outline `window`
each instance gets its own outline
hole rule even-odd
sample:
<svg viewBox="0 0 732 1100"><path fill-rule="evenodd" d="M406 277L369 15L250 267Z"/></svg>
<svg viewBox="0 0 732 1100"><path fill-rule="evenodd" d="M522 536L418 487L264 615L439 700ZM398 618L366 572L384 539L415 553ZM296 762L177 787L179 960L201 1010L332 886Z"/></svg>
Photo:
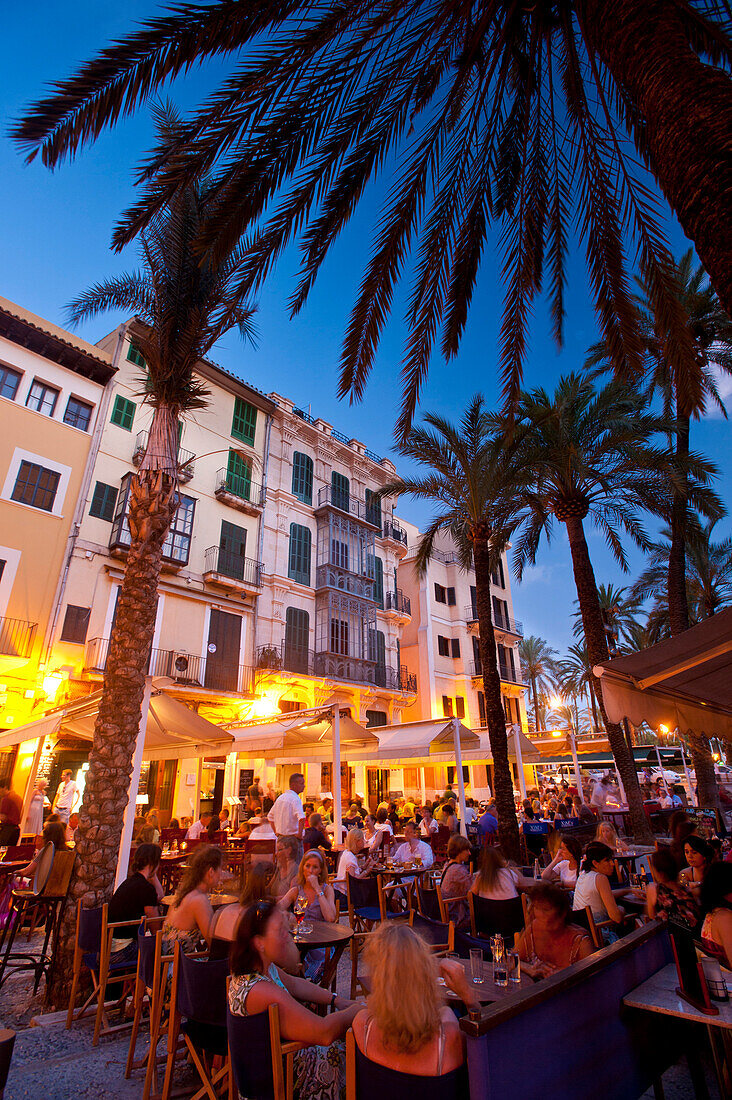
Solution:
<svg viewBox="0 0 732 1100"><path fill-rule="evenodd" d="M378 727L387 725L387 713L380 710L366 710L365 714L366 720L366 728Z"/></svg>
<svg viewBox="0 0 732 1100"><path fill-rule="evenodd" d="M509 629L508 603L494 596L492 598L493 620L494 624L501 629Z"/></svg>
<svg viewBox="0 0 732 1100"><path fill-rule="evenodd" d="M505 588L505 578L502 558L501 557L496 568L491 575L491 580L494 585L501 588Z"/></svg>
<svg viewBox="0 0 732 1100"><path fill-rule="evenodd" d="M127 351L127 360L142 368L146 368L146 362L142 354L136 346L130 341Z"/></svg>
<svg viewBox="0 0 732 1100"><path fill-rule="evenodd" d="M236 451L230 449L228 454L227 473L227 489L242 500L250 501L251 493L251 465L248 459Z"/></svg>
<svg viewBox="0 0 732 1100"><path fill-rule="evenodd" d="M290 526L290 537L289 556L288 577L304 585L311 585L311 548L312 538L310 530L306 527L292 522Z"/></svg>
<svg viewBox="0 0 732 1100"><path fill-rule="evenodd" d="M330 619L330 652L345 655L349 654L349 624L347 620L334 619Z"/></svg>
<svg viewBox="0 0 732 1100"><path fill-rule="evenodd" d="M331 497L333 506L342 510L348 512L350 508L350 486L349 479L345 476L333 470L331 477L331 486L332 490Z"/></svg>
<svg viewBox="0 0 732 1100"><path fill-rule="evenodd" d="M4 559L0 559L0 582L2 579L3 575L7 561Z"/></svg>
<svg viewBox="0 0 732 1100"><path fill-rule="evenodd" d="M284 656L285 668L292 672L308 672L309 622L309 615L307 611L299 608L289 607L286 610L285 635L285 652Z"/></svg>
<svg viewBox="0 0 732 1100"><path fill-rule="evenodd" d="M112 423L128 431L132 431L136 408L136 404L132 401L118 394L115 398L110 419Z"/></svg>
<svg viewBox="0 0 732 1100"><path fill-rule="evenodd" d="M226 521L222 521L220 533L218 562L219 572L233 579L243 580L245 576L245 565L246 541L247 533L246 529Z"/></svg>
<svg viewBox="0 0 732 1100"><path fill-rule="evenodd" d="M472 585L470 587L471 600L471 604L472 618L476 621L478 617L477 608L477 591L476 586Z"/></svg>
<svg viewBox="0 0 732 1100"><path fill-rule="evenodd" d="M435 598L436 602L446 604L446 591L445 587L437 583L434 584Z"/></svg>
<svg viewBox="0 0 732 1100"><path fill-rule="evenodd" d="M456 602L455 589L454 587L448 587L446 591L447 597L447 604L450 606L454 606Z"/></svg>
<svg viewBox="0 0 732 1100"><path fill-rule="evenodd" d="M460 642L458 638L452 638L451 641L451 655L453 659L460 658Z"/></svg>
<svg viewBox="0 0 732 1100"><path fill-rule="evenodd" d="M366 520L374 525L381 531L382 527L381 505L381 501L376 492L366 489L365 492L366 516Z"/></svg>
<svg viewBox="0 0 732 1100"><path fill-rule="evenodd" d="M453 702L451 698L443 695L442 698L443 715L446 717L453 717Z"/></svg>
<svg viewBox="0 0 732 1100"><path fill-rule="evenodd" d="M293 457L292 488L292 492L295 497L308 505L312 505L313 479L313 461L311 457L301 452L294 452Z"/></svg>
<svg viewBox="0 0 732 1100"><path fill-rule="evenodd" d="M461 719L465 718L465 702L464 697L457 696L455 700L456 716Z"/></svg>
<svg viewBox="0 0 732 1100"><path fill-rule="evenodd" d="M88 515L99 518L111 523L114 518L115 507L117 498L117 489L113 486L108 485L100 482L96 482Z"/></svg>
<svg viewBox="0 0 732 1100"><path fill-rule="evenodd" d="M238 396L235 400L231 435L250 445L254 444L256 430L257 414L256 408Z"/></svg>
<svg viewBox="0 0 732 1100"><path fill-rule="evenodd" d="M298 711L304 709L303 703L295 700L290 700L280 699L278 703L278 708L281 713L289 713Z"/></svg>
<svg viewBox="0 0 732 1100"><path fill-rule="evenodd" d="M377 607L383 610L384 606L384 590L383 563L381 559L376 556L375 563L374 598Z"/></svg>
<svg viewBox="0 0 732 1100"><path fill-rule="evenodd" d="M39 412L49 416L53 416L59 392L58 390L36 379L35 379L32 385L26 401L26 407L34 409Z"/></svg>
<svg viewBox="0 0 732 1100"><path fill-rule="evenodd" d="M331 538L331 564L346 571L349 571L349 548L348 543L336 538Z"/></svg>
<svg viewBox="0 0 732 1100"><path fill-rule="evenodd" d="M516 673L513 649L499 644L497 648L499 661L499 675L504 679L516 680Z"/></svg>
<svg viewBox="0 0 732 1100"><path fill-rule="evenodd" d="M89 426L93 409L93 406L72 396L68 400L63 419L64 423L79 429L83 431L87 431Z"/></svg>
<svg viewBox="0 0 732 1100"><path fill-rule="evenodd" d="M85 644L91 609L72 605L67 605L64 621L60 637L61 641L77 644Z"/></svg>
<svg viewBox="0 0 732 1100"><path fill-rule="evenodd" d="M442 636L438 635L437 639L438 647L438 654L442 656L450 657L450 639Z"/></svg>
<svg viewBox="0 0 732 1100"><path fill-rule="evenodd" d="M369 635L369 659L376 661L375 680L378 686L386 687L386 655L385 636L382 631L371 631Z"/></svg>
<svg viewBox="0 0 732 1100"><path fill-rule="evenodd" d="M480 728L485 728L487 725L485 698L483 691L477 691L479 715Z"/></svg>
<svg viewBox="0 0 732 1100"><path fill-rule="evenodd" d="M163 557L182 565L187 564L189 556L191 538L195 509L195 499L181 495L179 499L179 503L169 532L163 545L162 552Z"/></svg>
<svg viewBox="0 0 732 1100"><path fill-rule="evenodd" d="M21 373L7 366L0 364L0 396L13 400L15 399L22 375Z"/></svg>
<svg viewBox="0 0 732 1100"><path fill-rule="evenodd" d="M49 512L52 511L61 475L38 464L22 461L20 465L11 499Z"/></svg>
<svg viewBox="0 0 732 1100"><path fill-rule="evenodd" d="M510 724L520 724L520 713L517 699L510 697L504 696L502 700L506 722Z"/></svg>

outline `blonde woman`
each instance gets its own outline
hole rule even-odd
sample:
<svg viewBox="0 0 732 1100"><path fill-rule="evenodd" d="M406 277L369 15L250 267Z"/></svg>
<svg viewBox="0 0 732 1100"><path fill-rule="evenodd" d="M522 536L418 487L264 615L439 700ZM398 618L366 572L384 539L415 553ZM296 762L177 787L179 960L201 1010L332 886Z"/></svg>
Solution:
<svg viewBox="0 0 732 1100"><path fill-rule="evenodd" d="M296 884L278 901L279 908L286 910L293 906L295 915L299 922L317 920L333 923L338 919L333 888L327 881L328 874L324 856L319 849L313 849L304 854L299 866ZM311 981L319 981L322 975L326 954L326 948L315 948L307 951L303 963L303 976Z"/></svg>
<svg viewBox="0 0 732 1100"><path fill-rule="evenodd" d="M459 1084L465 1053L462 1036L454 1013L443 1001L438 980L438 962L421 939L405 924L383 922L369 940L364 952L371 988L366 1007L359 1012L352 1024L357 1047L361 1055L372 1062L396 1071L416 1076L442 1078L441 1095L447 1100L462 1094ZM439 972L447 985L472 1012L479 1008L462 965L454 960L439 960Z"/></svg>
<svg viewBox="0 0 732 1100"><path fill-rule="evenodd" d="M614 853L622 853L627 851L627 846L619 837L615 828L610 822L602 821L597 827L593 841L604 844L611 848Z"/></svg>
<svg viewBox="0 0 732 1100"><path fill-rule="evenodd" d="M172 951L173 942L179 941L184 951L194 950L203 939L210 944L215 923L213 910L208 896L219 884L222 874L222 850L214 846L204 845L197 848L188 859L186 871L179 885L163 926L163 937L167 951Z"/></svg>

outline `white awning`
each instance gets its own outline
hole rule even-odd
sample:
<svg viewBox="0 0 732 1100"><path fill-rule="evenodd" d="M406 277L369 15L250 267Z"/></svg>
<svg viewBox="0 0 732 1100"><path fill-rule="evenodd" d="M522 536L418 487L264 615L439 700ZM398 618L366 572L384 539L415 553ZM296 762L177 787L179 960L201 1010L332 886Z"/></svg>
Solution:
<svg viewBox="0 0 732 1100"><path fill-rule="evenodd" d="M273 720L228 727L234 738L231 750L250 756L259 756L267 758L291 756L294 763L306 758L322 756L324 760L332 759L333 731L333 713L331 708L319 708L314 710L295 712ZM341 751L345 758L350 753L378 750L379 741L372 731L365 728L346 715L340 714L340 733Z"/></svg>
<svg viewBox="0 0 732 1100"><path fill-rule="evenodd" d="M454 744L454 718L443 718L417 722L401 723L388 726L373 727L378 739L378 759L393 759L417 757L439 753L450 753ZM460 721L459 726L460 746L467 750L480 748L480 737Z"/></svg>
<svg viewBox="0 0 732 1100"><path fill-rule="evenodd" d="M732 608L727 608L686 631L642 651L599 664L593 670L600 680L606 711L611 721L619 722L626 717L636 726L644 721L654 728L664 725L671 730L677 728L684 733L689 731L732 741Z"/></svg>
<svg viewBox="0 0 732 1100"><path fill-rule="evenodd" d="M143 756L150 760L176 759L206 755L225 755L232 751L232 737L226 731L202 718L188 707L167 695L164 691L157 691L151 696ZM56 734L60 737L67 735L91 741L102 692L96 693L51 713L44 718L0 735L0 747Z"/></svg>

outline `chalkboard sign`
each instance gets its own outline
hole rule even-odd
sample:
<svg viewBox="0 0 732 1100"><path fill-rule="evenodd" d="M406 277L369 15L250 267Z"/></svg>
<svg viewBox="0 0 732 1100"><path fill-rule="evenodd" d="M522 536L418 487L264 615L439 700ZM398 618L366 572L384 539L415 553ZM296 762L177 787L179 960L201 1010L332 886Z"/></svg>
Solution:
<svg viewBox="0 0 732 1100"><path fill-rule="evenodd" d="M239 799L243 802L247 799L249 787L253 784L254 778L254 769L241 769L239 777Z"/></svg>
<svg viewBox="0 0 732 1100"><path fill-rule="evenodd" d="M722 836L727 836L727 830L722 816L716 808L694 807L687 807L686 812L691 819L696 822L698 831L702 835L707 839L711 838L713 835Z"/></svg>

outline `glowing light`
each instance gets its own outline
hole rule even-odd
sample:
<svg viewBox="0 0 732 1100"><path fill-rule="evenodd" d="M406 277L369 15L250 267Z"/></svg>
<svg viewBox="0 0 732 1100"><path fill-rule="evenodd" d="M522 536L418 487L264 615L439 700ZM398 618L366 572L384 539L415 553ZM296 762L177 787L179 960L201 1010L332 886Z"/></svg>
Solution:
<svg viewBox="0 0 732 1100"><path fill-rule="evenodd" d="M67 677L65 673L55 672L43 676L43 692L45 693L47 701L53 701L60 687Z"/></svg>
<svg viewBox="0 0 732 1100"><path fill-rule="evenodd" d="M557 695L553 695L550 700L550 704L553 709L557 709L563 705L563 700L561 696Z"/></svg>
<svg viewBox="0 0 732 1100"><path fill-rule="evenodd" d="M35 695L35 691L33 688L25 690L24 695L24 699L33 699Z"/></svg>
<svg viewBox="0 0 732 1100"><path fill-rule="evenodd" d="M659 727L659 732L663 734L668 734L669 732L669 728L668 726L664 724L660 724Z"/></svg>
<svg viewBox="0 0 732 1100"><path fill-rule="evenodd" d="M713 752L712 757L715 763L720 761L720 754L718 753L714 753Z"/></svg>
<svg viewBox="0 0 732 1100"><path fill-rule="evenodd" d="M563 731L559 730L553 730L550 735L554 738L559 738L563 736Z"/></svg>
<svg viewBox="0 0 732 1100"><path fill-rule="evenodd" d="M265 694L258 697L248 704L246 704L247 718L264 718L276 716L280 714L277 697L273 694Z"/></svg>

